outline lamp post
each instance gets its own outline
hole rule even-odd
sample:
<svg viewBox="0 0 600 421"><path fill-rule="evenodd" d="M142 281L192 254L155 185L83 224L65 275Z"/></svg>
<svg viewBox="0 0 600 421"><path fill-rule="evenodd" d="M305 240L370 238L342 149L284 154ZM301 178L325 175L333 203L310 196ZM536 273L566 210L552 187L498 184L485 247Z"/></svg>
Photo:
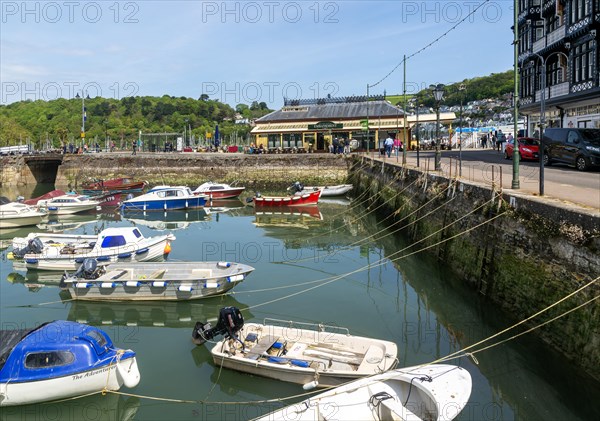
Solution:
<svg viewBox="0 0 600 421"><path fill-rule="evenodd" d="M417 166L419 169L420 165L420 152L419 154L420 149L420 145L419 128L420 130L419 121L419 109L421 105L417 103L416 116L416 131L417 151Z"/></svg>
<svg viewBox="0 0 600 421"><path fill-rule="evenodd" d="M463 107L463 95L461 95L460 100L460 112L459 135L459 177L462 177L462 129ZM461 83L458 88L460 93L466 89L466 85L463 83Z"/></svg>
<svg viewBox="0 0 600 421"><path fill-rule="evenodd" d="M435 162L435 170L437 171L441 170L440 132L440 103L443 99L444 91L444 84L438 84L436 85L430 85L429 89L432 91L436 104L435 111L436 109L436 139Z"/></svg>
<svg viewBox="0 0 600 421"><path fill-rule="evenodd" d="M546 67L547 59L555 54L562 55L568 60L568 57L564 52L557 51L550 54L545 58L536 53L532 53L541 61L541 84L542 92L540 102L540 136L539 159L540 164L539 169L539 195L544 196L544 166L545 162L544 142L543 138L544 134L545 120L546 73ZM515 150L518 150L518 136L515 136Z"/></svg>
<svg viewBox="0 0 600 421"><path fill-rule="evenodd" d="M108 142L107 129L107 125L108 121L106 119L102 122L104 123L105 135L105 149L107 153L109 151Z"/></svg>
<svg viewBox="0 0 600 421"><path fill-rule="evenodd" d="M81 98L82 102L82 121L81 136L81 140L85 145L85 123L87 118L85 104L86 94L83 90L80 97L79 93L75 94L77 99ZM86 99L90 99L88 94Z"/></svg>

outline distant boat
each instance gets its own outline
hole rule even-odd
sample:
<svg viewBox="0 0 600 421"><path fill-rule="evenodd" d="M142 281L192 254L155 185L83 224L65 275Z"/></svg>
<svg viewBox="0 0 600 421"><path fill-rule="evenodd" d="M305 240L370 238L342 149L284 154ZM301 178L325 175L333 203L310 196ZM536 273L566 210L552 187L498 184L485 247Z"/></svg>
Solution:
<svg viewBox="0 0 600 421"><path fill-rule="evenodd" d="M118 390L124 385L130 388L136 386L141 379L134 351L117 349L108 335L100 329L74 322L64 321L53 321L42 325L34 329L19 330L13 329L0 331L0 406L9 406L29 404L85 395L106 390Z"/></svg>
<svg viewBox="0 0 600 421"><path fill-rule="evenodd" d="M43 217L46 216L46 212L39 211L25 204L17 202L11 202L5 197L0 197L0 228L16 228L26 226L35 225L41 222Z"/></svg>
<svg viewBox="0 0 600 421"><path fill-rule="evenodd" d="M49 215L64 215L71 214L93 210L100 206L100 201L89 198L91 196L68 193L61 196L56 196L52 198L38 201L37 206L41 209L45 209Z"/></svg>
<svg viewBox="0 0 600 421"><path fill-rule="evenodd" d="M472 391L472 378L468 371L461 367L443 364L432 364L393 370L350 382L258 418L262 421L289 420L304 421L323 420L327 419L377 421L385 420L436 421L451 421L460 413L467 404Z"/></svg>
<svg viewBox="0 0 600 421"><path fill-rule="evenodd" d="M304 191L312 191L318 189L322 191L321 197L326 197L341 196L349 192L354 186L350 184L341 184L343 185L322 186L310 187L312 186L304 187Z"/></svg>
<svg viewBox="0 0 600 421"><path fill-rule="evenodd" d="M202 194L196 195L192 192L190 188L186 186L156 186L146 193L136 197L126 200L121 204L124 211L130 210L147 211L162 211L184 209L190 209L202 207L207 203L207 196Z"/></svg>
<svg viewBox="0 0 600 421"><path fill-rule="evenodd" d="M125 192L130 193L137 192L141 192L148 183L145 181L135 180L130 177L123 177L107 180L96 180L86 184L82 185L84 195L85 194L92 194L104 191L111 193Z"/></svg>
<svg viewBox="0 0 600 421"><path fill-rule="evenodd" d="M62 270L76 270L86 258L93 258L102 264L114 262L150 261L164 258L171 250L171 242L175 240L175 236L171 234L149 237L144 237L137 227L115 227L105 229L96 236L90 235L66 234L52 234L53 238L49 236L40 236L33 234L23 239L14 239L12 256L18 258L22 256L27 269L64 271Z"/></svg>
<svg viewBox="0 0 600 421"><path fill-rule="evenodd" d="M118 206L120 203L121 193L113 193L106 191L97 191L90 195L90 199L98 201L98 206L104 207L109 206ZM38 205L38 202L42 202L44 203L47 201L60 196L71 195L77 195L77 193L73 192L68 193L62 190L58 189L57 190L53 190L40 196L35 198L22 200L21 202L31 206Z"/></svg>
<svg viewBox="0 0 600 421"><path fill-rule="evenodd" d="M57 189L58 190L53 190L42 195L34 198L22 200L22 203L32 206L37 205L40 200L48 200L53 198L67 194L65 191Z"/></svg>
<svg viewBox="0 0 600 421"><path fill-rule="evenodd" d="M232 262L142 262L116 263L98 267L96 261L91 259L84 262L77 273L63 277L63 283L74 300L90 300L103 301L107 300L124 301L180 301L196 299L222 294L229 290L242 281L255 269L251 266Z"/></svg>
<svg viewBox="0 0 600 421"><path fill-rule="evenodd" d="M299 206L316 205L321 195L321 190L318 190L310 192L302 192L287 196L268 196L256 195L253 200L256 207L288 207Z"/></svg>
<svg viewBox="0 0 600 421"><path fill-rule="evenodd" d="M245 187L234 187L228 184L221 183L217 183L210 181L200 185L200 186L193 191L194 194L205 194L210 199L227 199L239 197L239 196L245 189Z"/></svg>

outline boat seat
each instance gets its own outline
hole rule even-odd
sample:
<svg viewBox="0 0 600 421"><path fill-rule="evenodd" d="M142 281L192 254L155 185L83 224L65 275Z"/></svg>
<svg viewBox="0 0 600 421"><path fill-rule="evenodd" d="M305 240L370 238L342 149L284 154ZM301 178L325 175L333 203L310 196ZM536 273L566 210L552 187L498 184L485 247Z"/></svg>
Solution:
<svg viewBox="0 0 600 421"><path fill-rule="evenodd" d="M113 280L118 279L128 272L126 271L128 270L114 270L112 271L107 273L104 277L106 279Z"/></svg>
<svg viewBox="0 0 600 421"><path fill-rule="evenodd" d="M192 269L191 274L193 275L192 276L200 278L210 278L212 275L212 270L210 269Z"/></svg>
<svg viewBox="0 0 600 421"><path fill-rule="evenodd" d="M357 371L364 371L370 373L374 373L378 371L377 367L381 365L385 357L384 350L376 345L371 345L367 350L362 361L358 367Z"/></svg>
<svg viewBox="0 0 600 421"><path fill-rule="evenodd" d="M375 394L382 394L390 397L376 399L370 403L374 404L378 401L377 410L378 419L393 420L400 420L405 421L418 420L422 419L419 417L408 408L401 403L399 397L392 387L391 387L384 382L380 382L373 385L375 387L367 386L372 399Z"/></svg>
<svg viewBox="0 0 600 421"><path fill-rule="evenodd" d="M249 359L258 360L268 349L272 347L274 343L278 341L278 337L273 335L267 335L260 338L255 346L251 348L248 352L245 357Z"/></svg>

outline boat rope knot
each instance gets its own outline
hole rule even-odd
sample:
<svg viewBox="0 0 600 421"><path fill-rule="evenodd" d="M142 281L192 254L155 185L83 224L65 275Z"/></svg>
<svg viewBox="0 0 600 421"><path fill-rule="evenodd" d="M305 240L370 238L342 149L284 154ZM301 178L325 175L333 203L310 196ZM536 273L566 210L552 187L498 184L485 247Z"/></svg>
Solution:
<svg viewBox="0 0 600 421"><path fill-rule="evenodd" d="M468 352L467 354L466 352L466 356L470 357L476 365L479 365L479 363L477 359L473 353Z"/></svg>
<svg viewBox="0 0 600 421"><path fill-rule="evenodd" d="M378 408L382 401L389 399L393 399L393 398L389 393L385 392L378 392L370 397L368 403L373 409Z"/></svg>

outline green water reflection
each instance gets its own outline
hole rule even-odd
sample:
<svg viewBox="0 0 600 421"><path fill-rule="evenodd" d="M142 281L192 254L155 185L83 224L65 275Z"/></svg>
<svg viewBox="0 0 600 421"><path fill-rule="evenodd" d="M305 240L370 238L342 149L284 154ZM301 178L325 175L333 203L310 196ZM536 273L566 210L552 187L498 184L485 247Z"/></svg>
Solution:
<svg viewBox="0 0 600 421"><path fill-rule="evenodd" d="M137 225L147 237L171 230L178 238L172 245L171 260L225 260L249 263L257 269L227 297L216 297L194 302L156 303L100 303L71 301L56 287L61 274L25 271L6 258L7 248L1 251L0 311L3 328L28 327L52 319L66 319L100 326L108 332L117 346L136 350L142 379L136 389L123 391L146 396L212 402L188 404L164 402L110 395L59 403L2 409L2 419L137 419L141 420L248 419L276 408L281 404L223 405L218 402L248 402L302 394L302 387L217 368L206 347L195 347L191 341L191 329L197 320L215 319L221 306L233 305L241 309L247 321L261 321L265 317L347 326L352 333L392 340L398 344L400 365L412 365L435 360L480 340L512 324L513 320L464 286L431 256L420 254L392 263L386 257L408 245L404 237L376 235L373 240L363 241L381 230L376 218L360 206L352 207L346 202L331 201L315 209L257 213L242 202L215 206L207 213L193 212L123 215L113 212L77 216L74 221L60 220L48 225L71 232L93 233L107 227ZM600 388L597 383L586 379L565 360L549 350L537 339L527 336L476 355L479 365L468 359L452 361L467 368L473 377L473 392L468 406L458 418L463 420L562 419L599 419ZM0 233L4 246L13 236L26 234L29 229Z"/></svg>

